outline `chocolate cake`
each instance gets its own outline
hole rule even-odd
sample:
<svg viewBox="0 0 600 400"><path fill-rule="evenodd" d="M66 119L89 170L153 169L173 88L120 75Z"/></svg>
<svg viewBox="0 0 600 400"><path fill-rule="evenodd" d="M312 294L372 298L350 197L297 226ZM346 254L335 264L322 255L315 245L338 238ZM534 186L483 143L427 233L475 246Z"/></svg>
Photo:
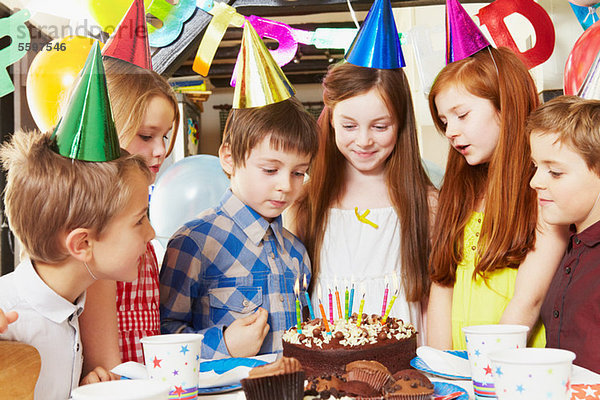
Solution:
<svg viewBox="0 0 600 400"><path fill-rule="evenodd" d="M416 356L416 330L412 324L406 324L402 320L389 317L385 324L381 324L381 317L377 315L368 316L363 314L361 325L357 327L357 317L354 313L350 321L339 320L329 326L332 334L327 334L320 318L302 324L300 334L295 327L286 331L283 336L283 355L287 357L294 357L301 363L307 377L314 377L326 374L344 374L346 364L359 360L372 360L377 361L386 366L392 374L403 369L409 368L409 361Z"/></svg>

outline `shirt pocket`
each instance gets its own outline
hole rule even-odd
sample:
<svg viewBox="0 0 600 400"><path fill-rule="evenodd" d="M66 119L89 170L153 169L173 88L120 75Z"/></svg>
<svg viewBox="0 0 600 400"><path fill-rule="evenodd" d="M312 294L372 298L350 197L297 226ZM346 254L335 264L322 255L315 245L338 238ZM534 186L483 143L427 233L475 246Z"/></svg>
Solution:
<svg viewBox="0 0 600 400"><path fill-rule="evenodd" d="M263 301L262 291L262 287L245 287L226 287L209 289L209 302L211 310L211 318L214 323L230 323L234 319L245 316L255 310L262 305Z"/></svg>

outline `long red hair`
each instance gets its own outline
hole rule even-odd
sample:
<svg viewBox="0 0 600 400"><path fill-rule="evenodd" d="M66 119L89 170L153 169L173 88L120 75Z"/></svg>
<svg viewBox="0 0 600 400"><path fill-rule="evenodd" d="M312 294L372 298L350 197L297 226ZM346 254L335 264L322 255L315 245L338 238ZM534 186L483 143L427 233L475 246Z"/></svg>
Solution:
<svg viewBox="0 0 600 400"><path fill-rule="evenodd" d="M433 281L443 285L451 285L455 283L457 265L462 259L464 228L479 199L485 198L485 215L477 248L475 274L485 277L486 272L505 267L517 268L534 245L537 216L536 194L528 185L534 171L530 159L529 141L525 131L526 118L539 104L536 88L527 68L513 52L506 48L489 48L462 60L447 65L438 75L429 94L429 104L434 123L440 132L445 132L445 127L439 117L435 102L435 96L452 85L462 85L470 94L490 100L500 115L500 133L497 145L489 163L475 166L468 165L464 157L451 148L449 153L444 181L439 195L437 216L433 234L433 243L430 265Z"/></svg>
<svg viewBox="0 0 600 400"><path fill-rule="evenodd" d="M298 233L308 250L313 265L313 278L319 275L320 252L327 223L328 211L340 198L344 190L344 173L346 166L345 158L338 149L335 142L335 134L332 123L332 111L338 102L363 94L374 88L378 91L398 126L396 145L386 162L385 177L391 201L397 213L401 227L401 279L408 301L419 301L428 294L429 286L427 263L430 249L428 192L433 187L422 165L418 146L416 124L409 83L402 69L384 70L361 67L346 63L331 66L323 82L325 107L319 119L320 130L318 151L313 162L304 194L299 201L296 218Z"/></svg>

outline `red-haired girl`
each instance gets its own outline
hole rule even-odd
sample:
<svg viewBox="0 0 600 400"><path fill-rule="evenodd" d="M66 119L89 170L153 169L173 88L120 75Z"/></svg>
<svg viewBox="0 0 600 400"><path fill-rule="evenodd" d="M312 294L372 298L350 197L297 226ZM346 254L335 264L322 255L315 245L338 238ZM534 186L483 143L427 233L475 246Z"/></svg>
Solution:
<svg viewBox="0 0 600 400"><path fill-rule="evenodd" d="M535 85L525 65L508 49L487 47L470 57L448 64L437 76L429 96L430 109L435 125L448 139L451 145L443 185L440 191L430 263L432 284L428 309L428 339L430 345L444 349L464 349L466 345L462 328L471 325L503 323L517 323L531 327L529 344L541 347L546 343L543 328L539 323L539 311L552 278L564 252L566 240L563 232L547 225L539 218L535 192L528 185L534 171L530 157L529 141L525 131L526 117L539 105Z"/></svg>

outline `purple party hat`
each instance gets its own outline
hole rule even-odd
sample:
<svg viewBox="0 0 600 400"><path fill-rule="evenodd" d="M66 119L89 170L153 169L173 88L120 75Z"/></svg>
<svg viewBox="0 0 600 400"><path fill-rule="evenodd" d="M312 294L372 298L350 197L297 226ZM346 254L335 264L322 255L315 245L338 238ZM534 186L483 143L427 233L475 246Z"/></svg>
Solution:
<svg viewBox="0 0 600 400"><path fill-rule="evenodd" d="M459 2L458 0L446 0L446 64L463 59L472 55L490 45L488 41L480 30Z"/></svg>

